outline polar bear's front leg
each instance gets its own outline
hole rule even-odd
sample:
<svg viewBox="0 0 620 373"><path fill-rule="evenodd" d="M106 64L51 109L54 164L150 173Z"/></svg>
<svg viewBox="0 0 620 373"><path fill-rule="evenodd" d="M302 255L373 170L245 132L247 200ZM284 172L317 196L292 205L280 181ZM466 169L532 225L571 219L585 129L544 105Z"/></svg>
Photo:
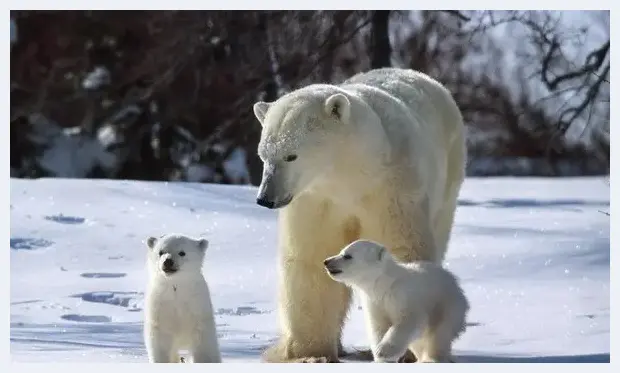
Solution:
<svg viewBox="0 0 620 373"><path fill-rule="evenodd" d="M374 350L375 361L380 362L397 362L402 355L407 351L411 341L416 339L421 335L423 322L422 324L419 320L403 320L403 321L395 324L390 327Z"/></svg>
<svg viewBox="0 0 620 373"><path fill-rule="evenodd" d="M341 332L351 300L351 292L349 288L331 279L325 270L323 262L326 257L336 254L347 244L359 238L359 222L355 219L338 216L329 202L314 201L301 197L280 212L280 236L279 297L280 341L265 352L264 359L268 362L337 362Z"/></svg>
<svg viewBox="0 0 620 373"><path fill-rule="evenodd" d="M375 351L377 346L381 341L381 340L388 330L391 324L387 316L380 307L378 307L371 302L365 295L362 301L363 305L363 310L366 328L371 347L371 351Z"/></svg>
<svg viewBox="0 0 620 373"><path fill-rule="evenodd" d="M367 332L370 342L371 349L359 351L358 354L365 360L374 361L374 352L391 325L391 323L381 308L374 305L366 300L364 300L364 306L363 306ZM398 362L405 363L413 363L417 361L416 356L410 350L406 350L404 354L399 357Z"/></svg>
<svg viewBox="0 0 620 373"><path fill-rule="evenodd" d="M155 328L147 327L147 333L145 342L148 358L150 363L179 363L178 351L173 350L173 343L172 345L173 336L169 333L165 333Z"/></svg>
<svg viewBox="0 0 620 373"><path fill-rule="evenodd" d="M334 281L328 277L321 265L290 259L284 265L280 293L280 304L279 313L282 334L278 343L266 352L265 359L269 362L337 362L339 339L344 320L350 301L350 290L341 284Z"/></svg>

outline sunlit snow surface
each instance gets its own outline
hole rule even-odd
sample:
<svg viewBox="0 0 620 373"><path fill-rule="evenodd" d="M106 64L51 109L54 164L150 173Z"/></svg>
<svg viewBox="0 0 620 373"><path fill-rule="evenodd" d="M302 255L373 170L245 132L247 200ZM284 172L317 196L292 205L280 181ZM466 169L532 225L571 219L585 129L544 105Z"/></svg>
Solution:
<svg viewBox="0 0 620 373"><path fill-rule="evenodd" d="M224 362L259 362L261 351L277 337L276 300L276 212L255 205L256 188L248 187L178 183L51 179L27 180L11 179L10 241L11 263L11 354L14 362L147 362L142 336L143 296L146 280L144 238L174 232L209 238L210 245L205 262L205 275L211 288ZM534 179L530 178L467 179L460 197L455 228L445 264L460 278L472 305L467 332L454 345L458 360L467 362L608 362L610 349L609 296L610 270L609 215L609 187L603 178ZM345 329L344 340L347 349L367 347L367 341L360 311L356 301Z"/></svg>

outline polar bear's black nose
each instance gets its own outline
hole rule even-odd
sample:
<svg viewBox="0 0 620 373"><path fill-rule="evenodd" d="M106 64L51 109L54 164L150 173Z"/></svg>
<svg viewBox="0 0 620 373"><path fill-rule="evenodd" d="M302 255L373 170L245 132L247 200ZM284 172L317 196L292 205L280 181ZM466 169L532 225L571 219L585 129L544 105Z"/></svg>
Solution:
<svg viewBox="0 0 620 373"><path fill-rule="evenodd" d="M328 266L331 260L328 258L329 259L325 259L323 263L325 265L323 266Z"/></svg>
<svg viewBox="0 0 620 373"><path fill-rule="evenodd" d="M256 203L259 205L270 209L274 207L274 205L275 205L273 201L269 201L268 199L264 198L257 198Z"/></svg>
<svg viewBox="0 0 620 373"><path fill-rule="evenodd" d="M173 260L169 258L168 258L164 260L163 264L164 268L169 268L173 266L174 264Z"/></svg>

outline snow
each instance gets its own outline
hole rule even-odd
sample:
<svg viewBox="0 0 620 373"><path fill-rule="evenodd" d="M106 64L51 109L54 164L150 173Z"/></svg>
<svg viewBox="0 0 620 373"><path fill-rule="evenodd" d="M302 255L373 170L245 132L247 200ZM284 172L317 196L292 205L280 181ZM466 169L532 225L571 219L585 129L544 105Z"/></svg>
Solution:
<svg viewBox="0 0 620 373"><path fill-rule="evenodd" d="M10 180L10 347L13 362L147 362L142 336L143 294L146 282L144 238L171 232L209 238L210 246L205 261L205 275L211 288L224 362L259 362L261 350L272 343L277 334L276 303L276 212L255 205L255 187L186 183L56 179ZM610 349L610 217L601 212L609 212L609 187L605 178L467 178L460 197L454 232L445 264L460 278L472 305L468 320L470 327L455 345L456 357L465 362L609 362ZM361 312L355 304L344 332L344 343L348 350L367 346Z"/></svg>
<svg viewBox="0 0 620 373"><path fill-rule="evenodd" d="M82 82L82 88L86 90L96 90L100 88L105 84L109 84L111 79L109 70L103 66L96 66L92 71L88 73Z"/></svg>
<svg viewBox="0 0 620 373"><path fill-rule="evenodd" d="M114 125L107 123L100 127L97 131L97 138L100 144L106 149L118 144L121 144L123 139L122 135L119 132Z"/></svg>
<svg viewBox="0 0 620 373"><path fill-rule="evenodd" d="M112 153L107 151L99 140L82 133L81 127L63 128L39 114L32 114L29 120L33 127L31 139L34 143L45 148L37 160L40 167L54 176L70 178L79 178L88 176L95 166L99 166L105 170L111 170L117 168L118 158Z"/></svg>

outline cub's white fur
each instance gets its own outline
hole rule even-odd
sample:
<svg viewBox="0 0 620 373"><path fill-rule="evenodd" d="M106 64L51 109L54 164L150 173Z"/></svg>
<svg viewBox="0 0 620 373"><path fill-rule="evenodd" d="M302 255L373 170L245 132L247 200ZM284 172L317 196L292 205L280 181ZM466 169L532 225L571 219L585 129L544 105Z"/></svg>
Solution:
<svg viewBox="0 0 620 373"><path fill-rule="evenodd" d="M148 265L149 279L145 303L144 339L149 359L151 363L166 363L179 362L179 350L186 349L192 356L193 363L220 363L221 359L209 288L202 274L202 265L208 244L207 239L195 239L180 235L165 235L159 238L149 237L146 241L148 248Z"/></svg>
<svg viewBox="0 0 620 373"><path fill-rule="evenodd" d="M344 248L338 255L327 258L324 263L326 270L333 279L352 287L360 292L373 354L376 362L396 362L409 348L413 351L420 362L452 362L452 343L464 331L469 304L455 276L439 264L428 261L417 261L410 263L398 263L381 244L368 240L357 240Z"/></svg>

